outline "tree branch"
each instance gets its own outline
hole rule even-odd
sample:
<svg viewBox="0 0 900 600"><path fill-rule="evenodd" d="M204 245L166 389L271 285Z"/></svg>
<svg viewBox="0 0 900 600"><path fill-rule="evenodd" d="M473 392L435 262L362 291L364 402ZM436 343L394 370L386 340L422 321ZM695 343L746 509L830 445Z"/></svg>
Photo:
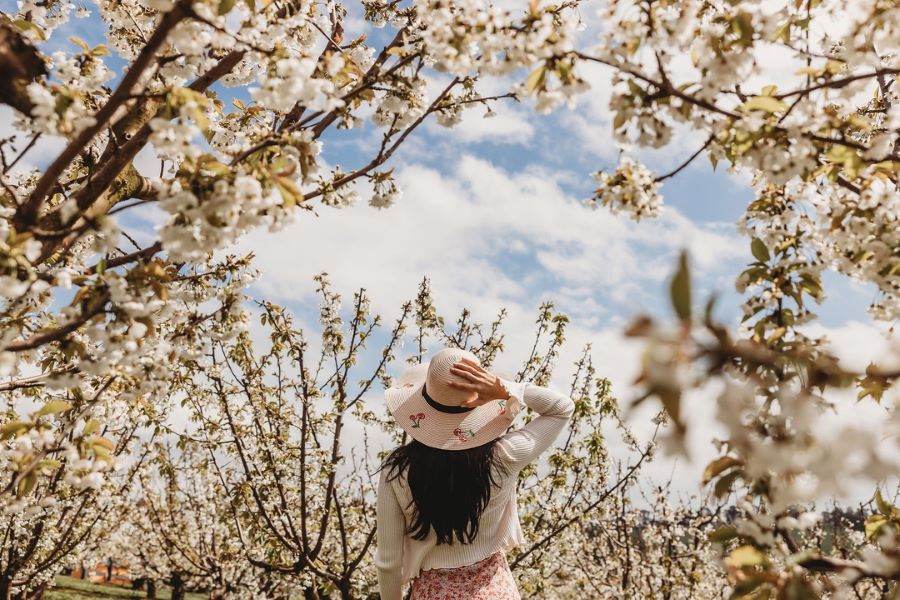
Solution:
<svg viewBox="0 0 900 600"><path fill-rule="evenodd" d="M104 292L92 301L82 310L82 314L77 318L66 324L51 330L40 332L26 339L12 342L3 349L12 352L20 352L33 349L52 342L61 340L76 330L93 317L103 312L110 297L109 292Z"/></svg>
<svg viewBox="0 0 900 600"><path fill-rule="evenodd" d="M29 199L19 207L14 218L15 227L19 231L26 231L36 222L43 202L70 163L74 160L96 135L104 129L121 106L132 97L133 91L171 31L187 15L184 2L178 4L169 12L164 15L158 26L104 106L94 116L94 123L81 131L46 169L37 183Z"/></svg>

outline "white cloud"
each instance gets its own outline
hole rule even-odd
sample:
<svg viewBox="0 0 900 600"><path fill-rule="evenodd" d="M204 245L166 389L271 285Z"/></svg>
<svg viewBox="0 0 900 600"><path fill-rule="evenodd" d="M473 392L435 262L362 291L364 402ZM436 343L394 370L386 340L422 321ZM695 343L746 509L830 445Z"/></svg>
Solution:
<svg viewBox="0 0 900 600"><path fill-rule="evenodd" d="M534 113L521 108L512 98L503 97L487 102L494 112L492 117L484 118L487 106L481 103L470 103L464 106L461 121L453 127L449 129L438 124L433 116L426 121L424 128L426 132L439 139L443 138L455 145L462 143L487 142L495 144L526 144L532 140L535 130L531 122L535 117ZM478 97L491 98L507 94L519 80L516 76L489 76L479 80L477 84ZM446 73L434 73L427 81L427 98L434 98L452 81Z"/></svg>
<svg viewBox="0 0 900 600"><path fill-rule="evenodd" d="M587 301L620 296L619 301L631 303L627 292L639 293L642 287L653 290L670 271L674 252L684 244L701 248L697 254L710 273L727 267L727 259L738 254L728 236L694 225L670 208L659 220L635 224L602 211L591 211L562 191L553 173L532 169L510 174L477 157L465 156L457 161L455 177L446 177L433 170L413 165L398 167L397 176L405 191L401 203L382 213L363 206L340 212L324 208L317 219L301 213L298 222L279 233L256 232L241 245L255 252L264 275L259 285L261 293L269 298L299 300L314 273L327 270L340 288L366 287L388 307L395 307L414 294L417 283L427 274L441 293L438 297L456 308L465 305L495 309L513 302L536 307L539 295L555 296L555 290L565 289L567 308L576 313L596 315L596 311L577 307L579 297ZM314 255L316 260L297 259ZM644 300L652 300L653 291Z"/></svg>
<svg viewBox="0 0 900 600"><path fill-rule="evenodd" d="M534 134L534 128L528 120L529 116L524 111L511 108L503 101L492 103L495 114L488 118L484 118L485 111L482 106L466 109L460 122L452 130L452 134L456 142L472 143L485 141L497 144L501 143L510 144L525 144L531 140ZM431 120L428 127L432 133L441 126Z"/></svg>
<svg viewBox="0 0 900 600"><path fill-rule="evenodd" d="M865 323L857 321L849 321L838 326L826 327L818 323L812 323L804 328L804 332L811 337L825 337L827 350L835 354L840 360L842 365L846 368L858 371L864 371L868 364L881 362L888 354L891 343L890 339L891 333L887 324L881 323Z"/></svg>

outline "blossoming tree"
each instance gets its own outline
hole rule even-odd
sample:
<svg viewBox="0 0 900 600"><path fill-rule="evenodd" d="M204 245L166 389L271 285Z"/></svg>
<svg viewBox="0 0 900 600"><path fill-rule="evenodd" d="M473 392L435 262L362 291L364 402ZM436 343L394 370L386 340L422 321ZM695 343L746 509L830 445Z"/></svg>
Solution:
<svg viewBox="0 0 900 600"><path fill-rule="evenodd" d="M144 582L148 597L155 597L158 584L166 583L170 586L172 600L183 600L187 589L206 591L211 600L240 596L274 598L271 579L241 558L240 537L234 529L234 521L229 518L230 499L219 478L209 471L208 448L179 435L176 445L155 444L145 468L140 472L140 485L130 500L132 508L124 522L102 546L102 551L118 563L125 565L132 579Z"/></svg>
<svg viewBox="0 0 900 600"><path fill-rule="evenodd" d="M269 338L262 343L244 335L214 346L174 393L185 397L195 429L187 435L209 449L199 471L213 477L226 500L204 520L230 518L231 547L236 549L242 563L284 581L284 588L301 590L305 598L368 598L378 589L371 557L375 531L375 488L379 460L392 445L405 441L394 424L364 399L389 383L388 369L396 370L400 343L413 340L407 362L419 363L426 355L428 344L468 347L489 367L503 348L502 315L491 325L475 323L467 311L449 328L434 306L426 281L414 302L405 305L389 331L381 331L381 318L371 313L365 291L357 292L348 311L341 312L341 298L319 277L321 338L315 342L295 327L289 314L272 303L261 304L260 318ZM531 467L520 475L520 511L530 538L512 559L522 587L536 597L550 597L548 583L562 561L582 546L565 547L563 534L577 528L591 515L614 506L621 493L632 486L654 447L637 442L622 422L607 381L597 378L587 351L575 366L571 390L578 407L564 444L554 452L547 465ZM554 370L554 361L563 342L567 320L545 304L539 314L535 344L515 379L547 383ZM630 450L620 473L610 471L604 434L622 433ZM379 349L367 348L377 339ZM252 593L247 581L242 592Z"/></svg>
<svg viewBox="0 0 900 600"><path fill-rule="evenodd" d="M105 477L115 465L132 474L150 440L166 428L171 407L168 392L185 368L217 342L227 340L246 328L242 291L252 276L248 258L215 255L254 226L277 228L316 202L340 208L360 195L354 184L367 181L373 206L388 207L400 194L385 164L414 131L431 115L446 126L457 122L463 109L500 100L477 93L479 70L448 79L435 73L424 40L444 37L449 9L364 2L365 19L389 32L373 44L360 32L345 32L347 9L339 3L113 1L96 4L108 43L94 46L74 37L57 45L58 31L71 19L72 3L22 2L14 14L0 14L0 101L15 110L16 137L0 144L0 296L0 373L4 378L0 437L3 443L0 507L7 533L0 562L0 598L29 591L92 541L96 512L105 512ZM510 54L482 70L498 73L547 53L559 42L558 27L570 27L569 5L535 9L512 20L497 12L496 25ZM321 155L323 142L349 134L368 116L380 132L380 142L363 163L348 170L327 166ZM161 210L164 222L151 239L127 218L143 210ZM57 139L62 150L33 168L29 153L41 139ZM150 173L136 167L138 154L149 147L162 162L162 171ZM114 486L133 485L133 478L116 476ZM44 41L63 49L44 55ZM120 74L108 65L125 62ZM123 488L111 498L128 497Z"/></svg>
<svg viewBox="0 0 900 600"><path fill-rule="evenodd" d="M655 175L627 155L613 174L600 172L594 202L640 218L658 213L660 183L702 156L752 175L757 194L739 224L748 237L753 261L737 280L738 292L748 292L743 329L738 339L713 317L712 303L699 316L692 305L688 260L683 257L672 283L672 301L680 323L671 327L641 317L629 333L650 339L641 376L642 398L658 398L674 420L669 446L678 449L691 422L681 409L682 395L715 379L724 386L716 411L729 436L719 441L722 455L707 467L705 477L719 497L734 491L744 518L715 537L725 544L726 563L734 569L735 595L776 594L786 597L857 593L871 581L881 581L866 593L895 593L900 564L898 541L900 512L878 491L865 531L871 543L849 559L827 552L809 532L818 514L802 510L817 498L844 491L852 483L877 483L900 472L896 390L887 391L900 374L896 352L859 374L847 369L803 328L815 316L809 308L824 297L822 271L833 270L872 285L877 291L869 310L877 319L895 320L900 310L900 240L897 236L900 113L897 88L900 9L895 3L826 1L790 3L610 2L607 26L596 49L572 52L578 60L607 65L613 70L614 133L622 143L657 148L669 145L674 131L701 132L697 150L670 173ZM820 423L836 402L840 388L856 384L859 399L870 397L885 404L885 418L864 428L846 422L826 435Z"/></svg>

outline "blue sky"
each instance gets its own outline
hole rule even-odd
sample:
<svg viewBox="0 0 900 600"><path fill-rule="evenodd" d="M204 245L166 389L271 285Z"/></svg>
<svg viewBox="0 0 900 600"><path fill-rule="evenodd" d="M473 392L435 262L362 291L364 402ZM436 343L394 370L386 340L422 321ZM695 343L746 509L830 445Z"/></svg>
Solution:
<svg viewBox="0 0 900 600"><path fill-rule="evenodd" d="M699 302L713 291L721 295L719 317L736 324L741 312L732 281L750 259L748 240L737 235L734 223L753 194L745 177L729 174L722 163L715 172L704 157L663 186L666 208L659 218L638 223L584 206L594 187L592 171L614 168L617 155L610 128L608 72L591 68L586 74L593 87L573 105L544 116L529 110L529 99L518 104L506 99L495 105L497 117L482 119L483 107L468 111L461 125L451 130L430 122L419 129L390 161L405 193L397 205L385 211L368 207L364 185L360 205L340 210L317 206L318 217L302 211L295 223L277 234L258 230L240 242L238 250L255 252L261 277L252 290L254 295L288 305L302 323L313 324L318 304L312 275L327 270L336 290L348 297L359 287L367 288L377 312L395 318L403 301L413 298L421 278L430 277L439 309L451 321L463 306L471 308L477 319L488 320L504 306L509 310L507 349L497 367L510 373L527 355L536 310L542 301L552 300L572 318L568 345L558 363L558 383L568 380L572 362L584 343L593 342L597 372L612 379L615 392L626 404L641 349L621 336L623 326L638 312L669 316L667 281L681 248L690 248ZM881 337L864 312L874 290L835 275L826 275L828 298L819 309L818 331L837 341L848 358L862 364L882 349ZM366 163L379 140L379 131L368 121L360 130L330 132L325 138L324 161L348 169ZM713 453L708 439L716 432L711 416L714 390L706 390L693 399L698 424L691 445L698 465ZM692 133L681 131L667 150L636 153L658 172L669 171L700 144ZM74 20L47 42L45 51L69 47L68 35L78 35L93 45L104 41L96 15L84 20ZM147 240L162 216L151 209L123 217L122 225ZM42 165L52 156L53 144L45 143L27 158L33 164ZM483 82L485 96L502 91L512 80ZM632 415L639 432L648 432L646 409ZM140 166L150 175L156 171L152 154L143 153ZM653 471L667 478L672 464L661 459ZM360 21L351 20L345 39L356 37ZM0 129L7 133L9 110L0 114ZM121 75L122 61L112 57L108 64ZM11 10L11 0L0 0L0 9ZM695 480L697 465L689 465L688 477ZM387 32L368 29L370 36L383 37ZM225 100L236 91L219 89Z"/></svg>

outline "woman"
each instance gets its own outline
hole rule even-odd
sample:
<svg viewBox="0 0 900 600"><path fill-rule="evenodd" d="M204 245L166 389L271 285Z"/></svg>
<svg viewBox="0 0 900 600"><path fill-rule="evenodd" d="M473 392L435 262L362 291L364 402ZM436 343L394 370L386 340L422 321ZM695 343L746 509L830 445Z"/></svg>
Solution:
<svg viewBox="0 0 900 600"><path fill-rule="evenodd" d="M484 370L473 354L456 348L439 351L427 365L420 365L405 372L385 394L391 415L412 438L411 443L393 450L382 467L378 493L376 563L382 600L401 600L404 586L412 580L411 600L511 600L520 599L504 552L524 542L516 506L516 484L519 471L546 450L568 423L575 408L571 399L543 387L506 381ZM523 403L540 415L521 429L506 432Z"/></svg>

